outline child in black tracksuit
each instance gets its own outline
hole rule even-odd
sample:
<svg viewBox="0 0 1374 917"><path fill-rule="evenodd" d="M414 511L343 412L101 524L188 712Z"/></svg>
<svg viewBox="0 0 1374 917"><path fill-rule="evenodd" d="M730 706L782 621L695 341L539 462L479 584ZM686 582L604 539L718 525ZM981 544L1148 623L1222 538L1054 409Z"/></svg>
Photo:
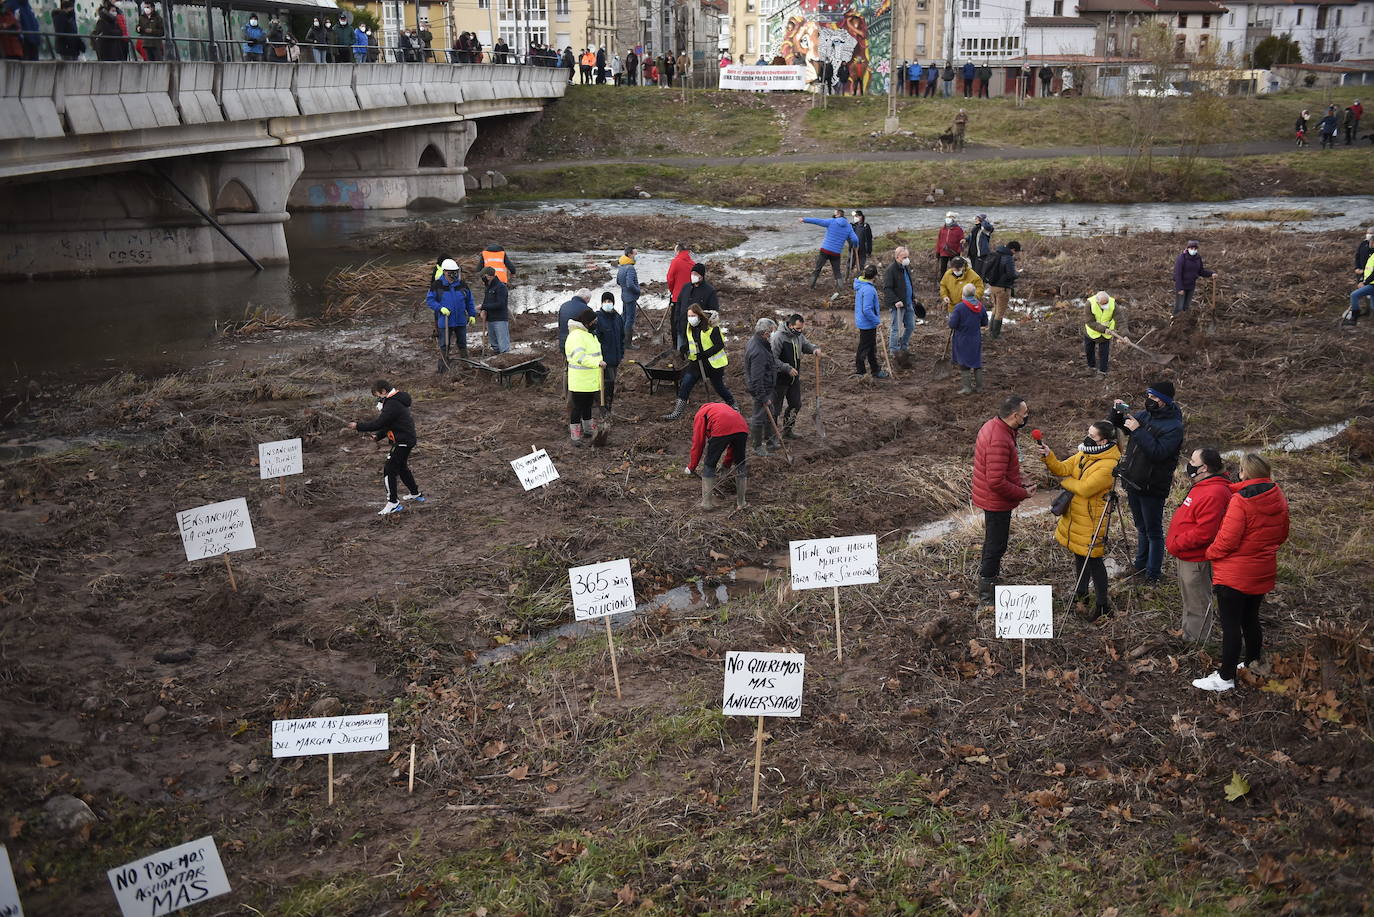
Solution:
<svg viewBox="0 0 1374 917"><path fill-rule="evenodd" d="M371 391L379 400L379 413L374 420L350 423L349 427L358 431L373 433L377 441L388 440L391 446L383 471L388 500L378 515L384 515L403 510L397 490L397 477L405 484L410 492L404 499L425 502L424 498L408 466L409 455L417 443L416 429L410 412L412 400L408 393L395 389L385 380L378 380Z"/></svg>

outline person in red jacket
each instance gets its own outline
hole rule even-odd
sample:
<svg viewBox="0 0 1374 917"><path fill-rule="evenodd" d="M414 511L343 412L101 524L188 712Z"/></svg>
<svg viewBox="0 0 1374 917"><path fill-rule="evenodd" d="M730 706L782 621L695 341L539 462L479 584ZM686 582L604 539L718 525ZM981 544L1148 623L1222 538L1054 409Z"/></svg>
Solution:
<svg viewBox="0 0 1374 917"><path fill-rule="evenodd" d="M939 278L943 278L952 257L963 254L965 242L965 232L956 221L957 215L954 211L945 213L944 224L938 232L935 252L938 260L937 283Z"/></svg>
<svg viewBox="0 0 1374 917"><path fill-rule="evenodd" d="M702 406L695 415L690 456L683 473L693 474L704 457L700 475L702 483L701 508L709 510L715 508L713 497L718 462L723 467L736 466L736 508L745 508L748 472L747 463L748 423L737 409L722 402L711 402Z"/></svg>
<svg viewBox="0 0 1374 917"><path fill-rule="evenodd" d="M1272 479L1269 463L1258 454L1246 454L1240 462L1241 482L1229 486L1233 493L1216 537L1205 553L1205 559L1212 562L1212 572L1219 616L1223 628L1221 661L1218 670L1207 677L1194 680L1192 685L1203 690L1221 692L1234 688L1236 668L1252 666L1260 660L1262 635L1259 610L1263 597L1273 588L1276 578L1278 548L1287 540L1289 532L1289 508L1285 495ZM1242 640L1245 652L1241 663Z"/></svg>
<svg viewBox="0 0 1374 917"><path fill-rule="evenodd" d="M1029 422L1030 410L1024 398L1018 395L1010 395L1002 402L997 416L987 421L980 430L975 443L972 491L972 503L984 512L985 534L982 549L979 578L979 599L982 604L992 604L1002 558L1007 548L1012 510L1036 490L1036 484L1024 485L1021 476L1016 440L1017 431Z"/></svg>
<svg viewBox="0 0 1374 917"><path fill-rule="evenodd" d="M681 351L686 345L685 305L680 310L677 306L679 294L683 287L690 282L691 270L695 260L688 247L682 243L676 243L675 254L667 270L666 278L667 294L669 301L670 331L672 338L669 345Z"/></svg>
<svg viewBox="0 0 1374 917"><path fill-rule="evenodd" d="M1182 604L1182 630L1186 640L1196 643L1204 639L1211 605L1212 581L1211 565L1204 555L1217 535L1231 497L1230 482L1224 471L1224 462L1217 449L1204 448L1193 451L1185 470L1194 483L1172 517L1166 538L1166 549L1176 560Z"/></svg>

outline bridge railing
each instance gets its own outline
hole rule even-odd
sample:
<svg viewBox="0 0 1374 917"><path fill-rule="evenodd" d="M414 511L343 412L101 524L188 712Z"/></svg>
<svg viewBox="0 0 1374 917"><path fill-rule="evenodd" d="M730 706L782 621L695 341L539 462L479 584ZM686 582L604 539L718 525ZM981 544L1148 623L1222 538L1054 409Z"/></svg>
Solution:
<svg viewBox="0 0 1374 917"><path fill-rule="evenodd" d="M565 70L509 64L270 64L232 61L196 62L183 60L139 63L46 61L34 62L0 61L0 143L174 127L430 105L454 105L483 100L562 97L567 87Z"/></svg>

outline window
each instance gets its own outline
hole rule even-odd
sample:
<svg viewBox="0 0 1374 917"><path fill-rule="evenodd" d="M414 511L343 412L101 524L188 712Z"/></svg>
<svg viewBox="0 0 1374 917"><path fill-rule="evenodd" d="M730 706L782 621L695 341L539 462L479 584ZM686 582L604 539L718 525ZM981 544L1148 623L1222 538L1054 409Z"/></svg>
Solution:
<svg viewBox="0 0 1374 917"><path fill-rule="evenodd" d="M1233 55L1234 51L1234 41L1227 41L1226 46L1226 54L1229 56Z"/></svg>
<svg viewBox="0 0 1374 917"><path fill-rule="evenodd" d="M916 0L916 9L919 11L923 11L927 10L928 6L928 0Z"/></svg>
<svg viewBox="0 0 1374 917"><path fill-rule="evenodd" d="M755 0L746 0L746 12L754 12L756 8Z"/></svg>
<svg viewBox="0 0 1374 917"><path fill-rule="evenodd" d="M1337 9L1335 12L1335 24L1338 28L1342 25L1343 15L1343 10Z"/></svg>
<svg viewBox="0 0 1374 917"><path fill-rule="evenodd" d="M490 0L478 0L478 9L490 9Z"/></svg>
<svg viewBox="0 0 1374 917"><path fill-rule="evenodd" d="M1211 18L1210 14L1203 14L1201 18L1201 28L1205 30L1211 28Z"/></svg>
<svg viewBox="0 0 1374 917"><path fill-rule="evenodd" d="M1180 35L1176 37L1174 54L1175 60L1184 60L1186 57L1186 40L1185 36Z"/></svg>
<svg viewBox="0 0 1374 917"><path fill-rule="evenodd" d="M981 0L960 0L962 18L981 18Z"/></svg>
<svg viewBox="0 0 1374 917"><path fill-rule="evenodd" d="M916 41L915 50L918 55L924 55L927 49L926 45L927 41L927 23L916 23Z"/></svg>
<svg viewBox="0 0 1374 917"><path fill-rule="evenodd" d="M1113 57L1118 54L1118 36L1114 33L1108 33L1106 37L1105 50L1106 56Z"/></svg>
<svg viewBox="0 0 1374 917"><path fill-rule="evenodd" d="M1054 0L1052 14L1054 16L1059 17L1064 15L1064 5L1063 0Z"/></svg>
<svg viewBox="0 0 1374 917"><path fill-rule="evenodd" d="M1296 18L1295 25L1302 25L1303 11L1300 7L1296 12Z"/></svg>
<svg viewBox="0 0 1374 917"><path fill-rule="evenodd" d="M1230 12L1232 13L1228 13L1227 22L1228 27L1234 25L1234 12Z"/></svg>
<svg viewBox="0 0 1374 917"><path fill-rule="evenodd" d="M745 51L752 54L756 52L756 40L755 36L756 26L752 24L747 24L745 30Z"/></svg>
<svg viewBox="0 0 1374 917"><path fill-rule="evenodd" d="M1208 49L1210 36L1203 35L1199 37L1198 44L1198 52L1200 56L1205 55Z"/></svg>
<svg viewBox="0 0 1374 917"><path fill-rule="evenodd" d="M555 0L555 11L556 19L561 22L567 22L570 18L570 0Z"/></svg>
<svg viewBox="0 0 1374 917"><path fill-rule="evenodd" d="M1020 36L994 38L960 39L960 57L967 59L998 59L1019 56L1020 52Z"/></svg>
<svg viewBox="0 0 1374 917"><path fill-rule="evenodd" d="M1320 6L1317 8L1316 27L1318 29L1324 29L1327 27L1328 13L1329 8L1325 6Z"/></svg>
<svg viewBox="0 0 1374 917"><path fill-rule="evenodd" d="M1179 13L1177 27L1181 29L1186 29L1188 26L1188 17L1186 13Z"/></svg>

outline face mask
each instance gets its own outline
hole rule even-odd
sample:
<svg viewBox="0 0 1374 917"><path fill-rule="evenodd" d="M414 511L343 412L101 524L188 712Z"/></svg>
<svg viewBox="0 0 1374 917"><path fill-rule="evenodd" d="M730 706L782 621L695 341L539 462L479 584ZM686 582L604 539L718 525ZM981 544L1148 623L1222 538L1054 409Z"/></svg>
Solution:
<svg viewBox="0 0 1374 917"><path fill-rule="evenodd" d="M946 226L947 225L952 225L954 221L953 220L952 218L945 218L944 222Z"/></svg>
<svg viewBox="0 0 1374 917"><path fill-rule="evenodd" d="M256 26L258 25L258 21L255 17L249 20L250 27L251 26Z"/></svg>
<svg viewBox="0 0 1374 917"><path fill-rule="evenodd" d="M903 267L909 267L910 263L910 258L904 258L900 260Z"/></svg>
<svg viewBox="0 0 1374 917"><path fill-rule="evenodd" d="M614 303L603 302L600 307L603 312L609 313L615 311Z"/></svg>
<svg viewBox="0 0 1374 917"><path fill-rule="evenodd" d="M695 327L700 324L700 317L696 315L691 315L687 318L690 326Z"/></svg>
<svg viewBox="0 0 1374 917"><path fill-rule="evenodd" d="M1196 256L1198 253L1198 249L1194 248L1191 248L1186 251L1191 256Z"/></svg>
<svg viewBox="0 0 1374 917"><path fill-rule="evenodd" d="M1094 447L1101 444L1095 441L1091 435L1087 435L1083 441L1082 445L1089 448Z"/></svg>
<svg viewBox="0 0 1374 917"><path fill-rule="evenodd" d="M953 271L954 275L961 278L964 272L961 268Z"/></svg>
<svg viewBox="0 0 1374 917"><path fill-rule="evenodd" d="M696 284L702 282L702 277L698 274L694 273L690 275L692 283Z"/></svg>
<svg viewBox="0 0 1374 917"><path fill-rule="evenodd" d="M1165 406L1159 401L1152 399L1147 399L1146 404L1147 411L1151 414L1155 414L1163 412L1165 410Z"/></svg>
<svg viewBox="0 0 1374 917"><path fill-rule="evenodd" d="M1200 466L1189 463L1185 466L1186 473L1190 478L1195 477L1201 469L1201 466Z"/></svg>

